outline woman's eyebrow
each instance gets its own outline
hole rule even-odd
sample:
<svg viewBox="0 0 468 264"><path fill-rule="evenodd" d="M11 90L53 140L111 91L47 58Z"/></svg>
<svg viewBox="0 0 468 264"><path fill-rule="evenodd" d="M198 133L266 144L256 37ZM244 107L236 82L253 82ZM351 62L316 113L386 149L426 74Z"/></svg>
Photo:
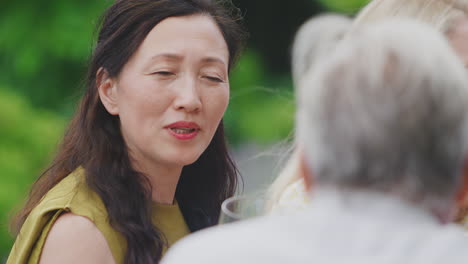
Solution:
<svg viewBox="0 0 468 264"><path fill-rule="evenodd" d="M173 53L163 53L152 56L151 59L150 57L149 63L160 60L176 61L175 62L183 60L183 56ZM215 56L208 56L201 59L201 63L206 64L217 64L224 67L226 66L226 64L224 60Z"/></svg>
<svg viewBox="0 0 468 264"><path fill-rule="evenodd" d="M226 63L221 59L217 57L209 56L211 57L206 57L201 60L202 63L209 63L218 64L224 67L225 65L226 67Z"/></svg>
<svg viewBox="0 0 468 264"><path fill-rule="evenodd" d="M176 61L180 61L183 60L183 57L180 55L173 53L161 53L163 54L159 54L152 57L151 58L150 60L152 61L160 59L164 59Z"/></svg>
<svg viewBox="0 0 468 264"><path fill-rule="evenodd" d="M165 62L163 61L170 62L179 62L183 60L183 57L180 55L173 53L163 53L152 56L150 59L149 59L143 64L145 68L153 66L153 64L159 61Z"/></svg>

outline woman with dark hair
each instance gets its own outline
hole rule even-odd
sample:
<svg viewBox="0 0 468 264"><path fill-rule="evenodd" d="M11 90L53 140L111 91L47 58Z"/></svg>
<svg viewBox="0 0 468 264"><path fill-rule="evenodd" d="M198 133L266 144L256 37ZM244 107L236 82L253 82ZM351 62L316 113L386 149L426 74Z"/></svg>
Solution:
<svg viewBox="0 0 468 264"><path fill-rule="evenodd" d="M209 0L117 0L103 15L97 43L91 58L87 78L87 89L53 162L33 186L26 204L19 212L13 224L17 237L7 263L157 263L167 248L177 240L191 232L216 224L222 201L233 194L237 185L237 170L228 153L224 137L222 118L228 104L229 94L229 72L239 54L245 36L238 24L237 9Z"/></svg>

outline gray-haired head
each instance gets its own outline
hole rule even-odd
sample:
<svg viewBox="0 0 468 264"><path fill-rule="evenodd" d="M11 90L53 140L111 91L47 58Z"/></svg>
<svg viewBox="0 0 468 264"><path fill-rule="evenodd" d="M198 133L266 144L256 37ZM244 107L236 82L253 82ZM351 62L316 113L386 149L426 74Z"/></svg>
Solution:
<svg viewBox="0 0 468 264"><path fill-rule="evenodd" d="M441 32L446 33L449 31L454 24L456 20L464 16L468 15L468 0L373 0L357 15L352 27L355 28L365 24L373 23L392 18L411 18L428 24Z"/></svg>
<svg viewBox="0 0 468 264"><path fill-rule="evenodd" d="M396 194L407 200L416 201L425 207L447 214L461 178L461 171L467 152L467 132L468 89L465 70L445 39L428 26L413 21L391 21L365 27L340 43L333 55L302 82L298 92L298 141L304 148L307 165L312 171L314 184L349 189L365 189Z"/></svg>
<svg viewBox="0 0 468 264"><path fill-rule="evenodd" d="M311 18L300 27L295 36L292 48L292 74L295 85L298 85L301 78L319 59L329 55L331 51L345 34L352 24L352 20L350 18L340 15L330 14L326 14Z"/></svg>

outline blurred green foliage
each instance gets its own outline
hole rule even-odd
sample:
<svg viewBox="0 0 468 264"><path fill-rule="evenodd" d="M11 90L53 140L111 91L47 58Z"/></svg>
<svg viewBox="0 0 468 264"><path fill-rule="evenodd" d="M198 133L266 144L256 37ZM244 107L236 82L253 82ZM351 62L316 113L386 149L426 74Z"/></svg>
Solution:
<svg viewBox="0 0 468 264"><path fill-rule="evenodd" d="M0 81L0 173L2 177L0 184L0 210L2 214L0 220L0 262L6 257L13 241L6 231L9 213L24 200L29 187L51 158L80 94L81 81L86 71L87 59L92 49L96 26L100 13L113 2L109 0L86 0L74 1L52 0L44 1L25 0L21 1L3 1L0 10ZM287 65L289 44L298 25L313 14L323 11L322 6L334 11L350 14L358 10L367 0L303 0L285 5L267 0L233 0L244 11L248 28L252 36L248 49L231 75L231 101L225 120L229 140L233 144L248 141L267 144L283 139L291 134L294 121L294 104L292 84Z"/></svg>
<svg viewBox="0 0 468 264"><path fill-rule="evenodd" d="M86 69L86 60L92 48L94 29L101 12L111 2L90 0L68 1L51 0L49 1L8 1L2 4L0 11L0 35L3 36L0 41L0 84L6 84L25 97L36 107L46 108L57 111L62 111L66 109L68 114L74 101L73 97L77 92Z"/></svg>
<svg viewBox="0 0 468 264"><path fill-rule="evenodd" d="M364 5L370 1L371 0L319 0L323 5L331 11L333 11L352 15L358 12Z"/></svg>
<svg viewBox="0 0 468 264"><path fill-rule="evenodd" d="M287 136L290 132L293 125L294 105L291 80L288 74L278 77L272 77L267 73L260 57L252 50L245 52L241 60L232 73L230 78L231 88L231 96L230 105L225 117L225 121L229 140L233 143L237 143L248 140L263 144L274 142Z"/></svg>
<svg viewBox="0 0 468 264"><path fill-rule="evenodd" d="M34 108L23 98L3 87L0 87L0 122L1 126L0 133L0 171L2 175L0 189L0 210L2 213L0 220L0 256L4 256L10 248L12 242L7 230L8 222L11 210L17 205L19 201L23 201L30 185L35 179L40 169L51 159L51 155L57 144L65 125L65 120L54 113L46 111L40 111Z"/></svg>

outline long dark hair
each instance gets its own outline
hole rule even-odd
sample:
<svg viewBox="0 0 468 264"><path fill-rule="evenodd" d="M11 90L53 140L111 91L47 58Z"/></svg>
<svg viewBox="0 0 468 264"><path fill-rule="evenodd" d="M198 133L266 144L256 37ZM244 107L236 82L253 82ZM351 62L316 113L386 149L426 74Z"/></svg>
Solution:
<svg viewBox="0 0 468 264"><path fill-rule="evenodd" d="M80 166L86 170L86 181L90 188L98 194L106 206L111 226L122 234L127 242L127 250L124 263L157 263L161 257L165 241L163 234L153 225L151 217L151 189L146 177L132 167L126 145L121 133L119 117L111 115L107 112L100 100L96 85L97 73L100 68L105 69L111 77L116 77L153 27L166 18L199 14L211 16L220 28L229 49L229 70L240 54L245 34L237 22L240 17L237 9L226 6L226 2L222 3L209 0L118 0L102 15L97 43L89 63L86 84L86 90L78 109L69 126L54 161L33 185L27 202L13 222L14 229L17 233L32 210L52 187ZM223 123L221 122L210 144L196 162L184 168L176 191L176 197L189 228L193 231L213 225L217 222L221 202L234 193L237 185L237 170L228 153L224 135Z"/></svg>

